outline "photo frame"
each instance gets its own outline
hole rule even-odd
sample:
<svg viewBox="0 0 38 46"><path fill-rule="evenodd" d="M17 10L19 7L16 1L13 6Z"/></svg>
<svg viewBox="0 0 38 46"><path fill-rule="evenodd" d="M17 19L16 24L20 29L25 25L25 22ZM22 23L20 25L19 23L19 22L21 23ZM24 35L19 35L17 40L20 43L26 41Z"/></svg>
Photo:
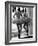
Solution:
<svg viewBox="0 0 38 46"><path fill-rule="evenodd" d="M32 3L20 2L16 2L8 1L6 2L5 3L5 43L6 45L11 44L15 44L28 43L32 43L37 42L37 3Z"/></svg>

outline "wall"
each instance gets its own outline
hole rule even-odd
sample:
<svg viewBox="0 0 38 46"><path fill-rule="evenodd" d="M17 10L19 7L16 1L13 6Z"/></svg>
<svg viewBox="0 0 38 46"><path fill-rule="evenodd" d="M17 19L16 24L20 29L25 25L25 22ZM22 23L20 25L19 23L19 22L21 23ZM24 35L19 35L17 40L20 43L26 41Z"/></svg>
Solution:
<svg viewBox="0 0 38 46"><path fill-rule="evenodd" d="M5 1L7 1L7 0L0 0L0 46L6 46L5 44ZM15 45L7 45L7 46L38 46L38 42L37 43L19 44L17 45L15 44ZM20 2L33 2L33 3L37 3L38 4L38 0L11 0L11 1L20 1ZM37 16L37 19L38 19L38 16ZM9 2L10 0L8 0ZM37 23L38 23L38 20ZM37 38L38 38L38 35ZM38 9L37 10L38 11ZM38 6L37 6L38 7ZM38 14L38 13L37 13ZM37 24L38 25L38 24ZM37 29L38 30L38 29ZM38 31L37 32L38 32ZM38 34L38 33L37 33ZM38 41L38 40L37 40Z"/></svg>

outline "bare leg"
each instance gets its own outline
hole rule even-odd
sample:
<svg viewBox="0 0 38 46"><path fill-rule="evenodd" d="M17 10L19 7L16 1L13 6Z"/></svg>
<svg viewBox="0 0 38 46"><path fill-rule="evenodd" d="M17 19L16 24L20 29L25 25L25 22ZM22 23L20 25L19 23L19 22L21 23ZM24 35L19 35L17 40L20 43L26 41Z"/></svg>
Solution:
<svg viewBox="0 0 38 46"><path fill-rule="evenodd" d="M19 24L17 24L17 27L18 27L18 38L20 38L20 33L21 33L22 25L21 24L20 25ZM20 28L21 28L21 29Z"/></svg>
<svg viewBox="0 0 38 46"><path fill-rule="evenodd" d="M24 29L26 30L28 36L28 24L24 23ZM27 30L25 27L25 26L27 26Z"/></svg>

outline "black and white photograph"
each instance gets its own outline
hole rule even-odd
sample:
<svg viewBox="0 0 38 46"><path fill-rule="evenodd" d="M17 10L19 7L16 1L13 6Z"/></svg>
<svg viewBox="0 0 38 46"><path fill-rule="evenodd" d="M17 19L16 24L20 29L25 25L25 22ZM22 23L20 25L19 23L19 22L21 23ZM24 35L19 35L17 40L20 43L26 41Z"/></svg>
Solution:
<svg viewBox="0 0 38 46"><path fill-rule="evenodd" d="M5 24L5 44L10 44L21 43L25 43L36 42L37 40L37 35L36 37L37 30L36 32L37 28L36 30L36 24L37 18L36 20L37 15L36 11L37 13L37 4L35 3L30 3L16 2L5 2L5 21L6 19Z"/></svg>
<svg viewBox="0 0 38 46"><path fill-rule="evenodd" d="M11 7L12 10L11 10L12 12L11 13L12 15L11 15L11 36L14 37L15 39L18 38L18 39L21 39L21 38L32 38L33 37L33 31L32 30L33 29L33 24L32 24L33 21L32 21L32 18L33 18L33 13L32 12L33 12L33 8L27 8L27 7L14 7L15 8ZM15 38L15 37L17 37Z"/></svg>

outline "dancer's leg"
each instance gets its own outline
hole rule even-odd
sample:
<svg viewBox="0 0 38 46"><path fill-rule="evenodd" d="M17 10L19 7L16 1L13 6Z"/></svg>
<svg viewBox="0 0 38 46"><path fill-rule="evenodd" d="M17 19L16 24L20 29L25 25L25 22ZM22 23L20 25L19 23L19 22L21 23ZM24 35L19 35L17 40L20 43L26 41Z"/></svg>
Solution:
<svg viewBox="0 0 38 46"><path fill-rule="evenodd" d="M20 36L19 33L20 35L19 28L19 24L17 24L18 32L18 38L20 38Z"/></svg>
<svg viewBox="0 0 38 46"><path fill-rule="evenodd" d="M26 31L28 36L28 24L24 23L24 28ZM27 30L26 27L25 26L27 26Z"/></svg>

